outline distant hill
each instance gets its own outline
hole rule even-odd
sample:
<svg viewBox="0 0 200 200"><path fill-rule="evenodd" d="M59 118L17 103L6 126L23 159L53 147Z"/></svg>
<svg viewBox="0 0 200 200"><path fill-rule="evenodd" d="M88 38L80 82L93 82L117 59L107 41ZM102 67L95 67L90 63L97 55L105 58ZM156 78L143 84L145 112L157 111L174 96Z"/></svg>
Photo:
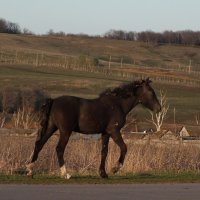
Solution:
<svg viewBox="0 0 200 200"><path fill-rule="evenodd" d="M47 92L54 97L65 94L93 98L97 96L101 91L108 87L114 87L122 82L149 77L154 81L153 85L157 92L161 89L167 92L167 96L170 107L167 120L172 124L176 120L177 123L183 123L196 124L199 118L200 106L199 102L200 98L199 87L200 89L200 48L196 46L170 45L157 45L150 43L118 40L102 38L93 38L82 36L43 36L7 34L0 34L0 91L5 87L20 89L27 87L31 89L41 89ZM137 117L139 120L139 115L146 111L143 109L138 108Z"/></svg>
<svg viewBox="0 0 200 200"><path fill-rule="evenodd" d="M0 34L0 62L20 62L35 63L39 64L44 63L53 65L59 63L66 66L71 62L71 67L76 66L83 66L85 65L90 66L95 65L100 68L103 67L111 69L113 73L121 74L121 76L128 76L128 74L138 74L138 77L143 76L153 76L164 80L171 81L176 84L183 83L191 83L191 85L200 86L199 78L200 74L200 48L196 46L170 45L156 45L151 43L149 44L141 42L127 41L102 38L98 38L79 36L36 36L32 35Z"/></svg>

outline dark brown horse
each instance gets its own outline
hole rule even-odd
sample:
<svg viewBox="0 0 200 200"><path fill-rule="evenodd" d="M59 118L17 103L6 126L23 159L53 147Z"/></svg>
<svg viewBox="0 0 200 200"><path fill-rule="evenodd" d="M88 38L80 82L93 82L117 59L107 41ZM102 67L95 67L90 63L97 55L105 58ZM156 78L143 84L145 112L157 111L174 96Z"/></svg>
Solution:
<svg viewBox="0 0 200 200"><path fill-rule="evenodd" d="M124 125L126 120L126 116L135 105L141 104L154 112L158 112L162 109L153 89L150 85L150 79L140 81L135 81L125 85L123 85L112 90L109 89L100 94L98 98L94 99L85 99L77 97L67 96L63 96L53 99L48 99L43 108L43 119L41 123L41 128L38 132L38 136L36 141L34 150L30 164L27 165L28 175L33 175L33 169L34 163L37 159L39 153L47 141L58 128L60 132L60 137L56 149L59 164L61 171L61 175L66 178L70 178L66 171L63 155L67 144L72 131L79 132L85 134L91 134L102 133L102 141L101 162L99 170L100 176L103 178L108 178L107 174L105 170L105 163L108 151L109 138L111 137L121 150L120 156L116 166L112 169L115 174L123 165L125 157L127 151L127 147L122 138L120 131Z"/></svg>

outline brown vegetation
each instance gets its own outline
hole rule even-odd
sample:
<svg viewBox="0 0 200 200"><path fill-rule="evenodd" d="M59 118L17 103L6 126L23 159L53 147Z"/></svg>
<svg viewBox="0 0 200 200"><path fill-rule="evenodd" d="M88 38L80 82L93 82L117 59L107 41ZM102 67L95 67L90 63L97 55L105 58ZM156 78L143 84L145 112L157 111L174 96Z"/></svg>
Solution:
<svg viewBox="0 0 200 200"><path fill-rule="evenodd" d="M142 173L159 171L165 172L170 171L177 172L187 172L192 171L199 172L200 166L200 155L199 146L191 145L166 145L168 144L158 145L146 143L140 144L135 140L133 140L128 142L128 151L124 166L121 171L122 174L139 172ZM83 139L71 139L66 149L65 155L67 171L71 173L88 174L96 174L98 169L100 158L100 141L91 139ZM33 149L35 138L20 136L0 136L0 173L6 174L25 173L25 163L29 158ZM36 164L37 173L59 174L55 148L58 138L54 135L43 149ZM112 142L110 142L108 158L107 159L107 169L111 174L111 169L117 160L119 153L118 147Z"/></svg>
<svg viewBox="0 0 200 200"><path fill-rule="evenodd" d="M21 128L25 129L36 128L40 117L40 109L45 100L48 96L48 94L42 90L38 89L28 88L19 89L6 87L7 88L3 88L0 92L0 128Z"/></svg>
<svg viewBox="0 0 200 200"><path fill-rule="evenodd" d="M41 91L36 89L16 89L21 86L28 85L35 85L39 88L45 86L52 95L53 91L57 95L69 93L85 96L91 93L93 98L103 88L115 85L119 81L139 78L149 76L154 80L160 84L167 84L166 88L172 92L170 102L172 106L177 108L177 118L183 119L183 116L199 125L199 97L198 89L200 85L199 77L200 73L199 62L200 56L200 52L198 48L190 46L157 45L150 43L144 38L145 42L135 42L111 40L102 38L95 38L67 36L30 36L1 34L0 39L1 46L0 50L1 76L1 86L10 85L16 88L1 88L0 97L0 111L13 113L9 126L4 114L0 115L0 127L5 126L27 128L32 122L33 117L29 110L37 110L40 106L43 100L47 95ZM128 145L128 153L122 173L130 173L155 171L174 171L178 172L189 171L199 171L200 167L200 155L199 147L188 145L165 145L141 144L131 141ZM11 174L20 172L24 172L26 162L32 152L35 139L22 136L18 137L12 136L0 136L0 173L4 173ZM100 155L100 141L83 139L77 140L72 139L69 144L66 150L66 158L68 171L82 174L87 173L91 174L96 173L99 165ZM58 166L55 149L57 138L53 137L43 150L38 161L36 170L49 173L57 173ZM112 167L115 163L119 154L118 148L111 142L107 164L108 171L110 172ZM183 91L180 85L184 85L196 87L197 89L185 87ZM167 35L171 38L168 43L173 43L173 33ZM169 120L174 118L172 111ZM137 123L132 120L133 126ZM135 113L134 118L138 118ZM76 73L71 71L79 71Z"/></svg>
<svg viewBox="0 0 200 200"><path fill-rule="evenodd" d="M27 110L27 108L30 112L34 112L39 111L41 106L44 102L44 101L48 96L48 94L43 91L43 90L31 88L25 88L21 89L11 88L5 87L0 90L0 112L7 113L15 113L19 111L20 109L23 110Z"/></svg>

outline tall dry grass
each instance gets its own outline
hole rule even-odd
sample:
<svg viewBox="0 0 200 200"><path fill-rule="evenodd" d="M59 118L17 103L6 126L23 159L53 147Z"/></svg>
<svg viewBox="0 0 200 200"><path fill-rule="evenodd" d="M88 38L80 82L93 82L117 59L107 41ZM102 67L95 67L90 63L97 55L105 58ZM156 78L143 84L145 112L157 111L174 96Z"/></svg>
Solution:
<svg viewBox="0 0 200 200"><path fill-rule="evenodd" d="M164 172L169 171L183 172L194 171L199 172L200 168L200 152L198 146L190 145L155 145L147 143L145 144L137 144L134 140L128 144L128 151L123 168L120 173L126 174L127 173L142 173L160 171ZM66 165L68 172L72 173L87 174L97 174L100 161L101 143L99 140L85 139L71 139L66 149L65 154ZM35 138L20 136L0 136L0 173L7 174L11 174L25 172L25 163L29 158L33 150ZM53 136L47 143L43 149L36 164L35 169L37 173L42 173L55 174L59 173L55 148L58 138L57 136ZM119 153L119 149L112 141L110 144L106 167L109 174L111 169L118 159Z"/></svg>
<svg viewBox="0 0 200 200"><path fill-rule="evenodd" d="M40 115L39 111L41 107L49 96L46 92L40 89L28 88L19 89L11 88L3 88L0 92L0 128L6 127L9 128L21 128L25 129L36 128Z"/></svg>
<svg viewBox="0 0 200 200"><path fill-rule="evenodd" d="M49 96L46 92L40 89L31 88L27 88L19 89L6 87L0 89L0 112L7 113L16 113L20 109L28 108L30 111L35 112L39 111L41 107L45 101Z"/></svg>

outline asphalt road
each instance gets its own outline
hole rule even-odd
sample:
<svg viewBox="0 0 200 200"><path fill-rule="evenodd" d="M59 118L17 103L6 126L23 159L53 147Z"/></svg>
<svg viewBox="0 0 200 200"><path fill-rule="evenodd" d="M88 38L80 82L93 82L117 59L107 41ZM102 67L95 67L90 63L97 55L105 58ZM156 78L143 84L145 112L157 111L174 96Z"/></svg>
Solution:
<svg viewBox="0 0 200 200"><path fill-rule="evenodd" d="M146 184L118 185L67 185L69 184L63 185L9 185L0 185L0 200L200 200L200 184Z"/></svg>

